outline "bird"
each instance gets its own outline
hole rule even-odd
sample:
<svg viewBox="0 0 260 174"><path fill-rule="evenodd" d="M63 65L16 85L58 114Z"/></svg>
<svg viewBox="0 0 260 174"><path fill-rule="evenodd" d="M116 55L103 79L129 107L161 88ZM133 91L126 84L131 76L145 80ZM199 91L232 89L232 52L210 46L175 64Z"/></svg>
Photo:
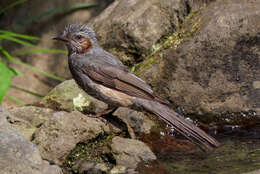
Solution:
<svg viewBox="0 0 260 174"><path fill-rule="evenodd" d="M179 133L197 145L204 150L207 149L211 150L219 146L219 142L214 138L174 111L170 107L170 103L165 99L156 94L146 82L134 74L115 56L101 48L97 41L96 34L91 28L83 24L75 23L67 25L62 33L52 39L64 42L68 50L68 64L72 76L80 88L93 97L106 103L109 106L95 115L89 115L93 117L99 117L105 114L107 114L119 107L126 107L138 111L145 111L154 114L171 126Z"/></svg>

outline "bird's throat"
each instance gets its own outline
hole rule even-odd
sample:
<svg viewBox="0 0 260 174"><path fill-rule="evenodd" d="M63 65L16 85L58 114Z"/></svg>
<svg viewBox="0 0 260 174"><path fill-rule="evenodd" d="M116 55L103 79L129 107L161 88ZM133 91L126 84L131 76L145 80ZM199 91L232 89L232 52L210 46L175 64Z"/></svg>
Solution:
<svg viewBox="0 0 260 174"><path fill-rule="evenodd" d="M93 48L93 44L91 42L87 37L81 44L80 47L81 45L81 50L78 50L80 51L76 53L82 54L87 52Z"/></svg>

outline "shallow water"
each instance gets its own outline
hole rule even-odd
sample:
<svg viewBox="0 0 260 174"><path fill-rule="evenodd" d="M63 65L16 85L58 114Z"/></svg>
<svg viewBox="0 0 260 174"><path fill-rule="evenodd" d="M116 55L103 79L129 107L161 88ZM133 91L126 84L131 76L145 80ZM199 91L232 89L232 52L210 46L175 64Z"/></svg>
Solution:
<svg viewBox="0 0 260 174"><path fill-rule="evenodd" d="M192 174L209 174L207 173L216 174L229 174L233 173L236 174L255 170L260 168L260 140L252 139L230 139L229 138L220 141L222 145L211 153L206 153L198 150L182 151L181 154L177 152L170 152L166 155L160 156L159 160L161 163L169 173Z"/></svg>
<svg viewBox="0 0 260 174"><path fill-rule="evenodd" d="M214 150L209 152L205 152L201 150L197 147L191 143L185 140L180 140L170 136L159 137L153 136L155 137L143 138L150 146L156 154L158 158L158 162L161 170L154 173L182 174L238 174L252 171L260 169L260 125L254 126L256 127L245 130L240 129L234 130L227 130L214 136L221 144L221 146Z"/></svg>

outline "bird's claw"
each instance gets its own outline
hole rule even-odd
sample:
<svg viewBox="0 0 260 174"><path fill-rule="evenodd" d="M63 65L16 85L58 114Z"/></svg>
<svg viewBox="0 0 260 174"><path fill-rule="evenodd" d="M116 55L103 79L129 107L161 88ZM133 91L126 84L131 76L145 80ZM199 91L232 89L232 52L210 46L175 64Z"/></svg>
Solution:
<svg viewBox="0 0 260 174"><path fill-rule="evenodd" d="M92 118L96 118L100 120L106 124L107 124L107 120L105 119L101 116L97 114L88 114L87 116Z"/></svg>

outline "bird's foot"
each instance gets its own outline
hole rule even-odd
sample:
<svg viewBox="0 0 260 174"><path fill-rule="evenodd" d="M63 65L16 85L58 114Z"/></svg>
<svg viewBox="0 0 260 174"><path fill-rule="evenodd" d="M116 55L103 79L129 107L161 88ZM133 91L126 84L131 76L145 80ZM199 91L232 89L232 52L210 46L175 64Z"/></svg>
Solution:
<svg viewBox="0 0 260 174"><path fill-rule="evenodd" d="M106 118L105 120L102 116L103 115L109 114L113 112L118 108L113 107L109 107L101 111L96 114L89 114L86 116L93 118L97 118L106 123L107 124Z"/></svg>
<svg viewBox="0 0 260 174"><path fill-rule="evenodd" d="M96 118L100 120L106 124L107 124L107 120L102 117L102 114L98 114L100 113L96 114L87 114L87 116L92 118Z"/></svg>

